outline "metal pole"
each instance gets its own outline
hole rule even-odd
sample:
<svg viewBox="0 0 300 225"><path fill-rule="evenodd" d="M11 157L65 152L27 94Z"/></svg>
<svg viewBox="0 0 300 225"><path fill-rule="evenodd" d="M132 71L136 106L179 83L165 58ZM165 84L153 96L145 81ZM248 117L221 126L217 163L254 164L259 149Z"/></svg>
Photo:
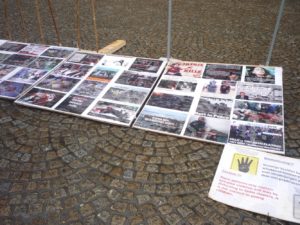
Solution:
<svg viewBox="0 0 300 225"><path fill-rule="evenodd" d="M51 15L52 19L56 34L57 38L58 45L61 45L61 40L59 32L57 26L55 18L54 11L52 5L52 1L50 0L48 0L48 5Z"/></svg>
<svg viewBox="0 0 300 225"><path fill-rule="evenodd" d="M172 38L172 32L171 34L172 30L172 0L169 0L168 3L168 29L167 46L167 59L169 60L171 56L171 52Z"/></svg>
<svg viewBox="0 0 300 225"><path fill-rule="evenodd" d="M283 13L285 2L285 0L282 0L281 3L279 10L275 27L273 34L271 43L269 48L268 57L267 55L266 65L268 66L271 60L273 48L274 48L275 43L277 35L280 25L281 20Z"/></svg>

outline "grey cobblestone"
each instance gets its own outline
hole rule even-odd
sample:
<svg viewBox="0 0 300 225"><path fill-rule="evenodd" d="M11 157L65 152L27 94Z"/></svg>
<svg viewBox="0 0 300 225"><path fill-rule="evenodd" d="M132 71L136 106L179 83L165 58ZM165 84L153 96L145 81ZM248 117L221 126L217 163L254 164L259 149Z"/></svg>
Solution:
<svg viewBox="0 0 300 225"><path fill-rule="evenodd" d="M139 130L134 128L125 128L56 113L19 106L7 100L0 100L0 224L73 224L158 225L162 224L191 225L235 225L270 225L295 225L281 220L270 220L265 216L233 208L209 199L208 193L222 150L222 146ZM173 2L173 36L172 57L184 60L229 63L264 64L279 5L279 1L258 1L194 0L188 1L178 0ZM119 54L158 58L166 54L166 17L167 1L156 0L146 1L137 1L102 0L96 7L97 24L101 46L118 38L127 39L127 46L120 50ZM299 77L300 69L299 34L296 21L300 19L300 5L298 1L288 0L273 55L271 65L283 66L284 80L286 156L300 158L300 107L294 103L299 102ZM62 46L76 46L76 29L74 25L75 8L74 1L52 1L62 39ZM89 1L85 1L89 4L81 4L81 49L94 49L93 23L91 17L85 16L91 14ZM21 1L25 25L30 31L28 42L41 42L35 13L30 13L35 5L35 0ZM13 1L7 1L12 40L25 41L22 30L19 12ZM55 44L56 38L46 1L40 1L42 28L45 33L45 44ZM0 31L0 39L6 39L5 16L1 12L0 17L3 27ZM4 8L3 0L0 7Z"/></svg>

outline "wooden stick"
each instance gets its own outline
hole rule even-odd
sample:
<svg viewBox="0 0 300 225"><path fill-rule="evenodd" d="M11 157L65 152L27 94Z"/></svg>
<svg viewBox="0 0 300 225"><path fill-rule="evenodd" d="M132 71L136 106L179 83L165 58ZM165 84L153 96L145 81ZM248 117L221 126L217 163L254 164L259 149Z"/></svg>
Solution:
<svg viewBox="0 0 300 225"><path fill-rule="evenodd" d="M75 17L76 22L77 38L77 48L80 48L80 37L81 39L80 30L80 0L77 0L76 3L76 19Z"/></svg>
<svg viewBox="0 0 300 225"><path fill-rule="evenodd" d="M126 41L124 40L117 40L108 45L98 51L100 53L107 54L111 54L117 51L126 45Z"/></svg>
<svg viewBox="0 0 300 225"><path fill-rule="evenodd" d="M20 0L16 0L16 4L20 15L21 20L21 24L23 36L26 43L28 40L28 34L27 29L26 29L24 20L23 11L22 9Z"/></svg>
<svg viewBox="0 0 300 225"><path fill-rule="evenodd" d="M40 10L39 0L36 0L35 3L36 11L37 15L37 19L38 23L40 36L41 42L45 44L45 39L44 34L43 32L41 23Z"/></svg>
<svg viewBox="0 0 300 225"><path fill-rule="evenodd" d="M95 10L95 0L91 0L92 11L93 17L93 22L95 37L96 50L100 49L99 48L99 43L97 29L96 19Z"/></svg>
<svg viewBox="0 0 300 225"><path fill-rule="evenodd" d="M4 8L5 23L6 27L6 35L9 40L12 40L12 37L10 29L10 25L7 11L7 1L5 0L3 0Z"/></svg>
<svg viewBox="0 0 300 225"><path fill-rule="evenodd" d="M58 45L61 45L61 40L60 36L56 22L54 12L52 5L52 1L50 0L48 0L48 5L52 19L55 30L55 31L57 38Z"/></svg>

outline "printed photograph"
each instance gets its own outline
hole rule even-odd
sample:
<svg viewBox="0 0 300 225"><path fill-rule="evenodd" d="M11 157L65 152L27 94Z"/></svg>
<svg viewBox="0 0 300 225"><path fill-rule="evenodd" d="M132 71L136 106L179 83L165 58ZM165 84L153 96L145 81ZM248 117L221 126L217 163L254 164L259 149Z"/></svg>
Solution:
<svg viewBox="0 0 300 225"><path fill-rule="evenodd" d="M177 60L170 60L165 71L164 75L177 76L187 77L200 78L202 70L203 70L203 64L198 62L183 61Z"/></svg>
<svg viewBox="0 0 300 225"><path fill-rule="evenodd" d="M133 62L135 58L133 57L119 56L109 55L105 55L101 63L101 66L112 67L124 68L128 68Z"/></svg>
<svg viewBox="0 0 300 225"><path fill-rule="evenodd" d="M2 81L4 82L0 83L0 96L2 96L12 98L16 98L24 91L31 86L29 84L13 82L7 81Z"/></svg>
<svg viewBox="0 0 300 225"><path fill-rule="evenodd" d="M20 102L46 107L48 107L50 108L58 102L64 95L64 94L56 92L46 90L35 88L33 88L27 93L19 99L17 100Z"/></svg>
<svg viewBox="0 0 300 225"><path fill-rule="evenodd" d="M163 62L164 61L158 60L149 59L141 58L136 58L136 59L133 63L129 69L129 70L145 72L156 73L158 72Z"/></svg>
<svg viewBox="0 0 300 225"><path fill-rule="evenodd" d="M161 89L174 90L190 93L194 92L197 86L197 82L182 81L174 80L165 79L161 79L157 87Z"/></svg>
<svg viewBox="0 0 300 225"><path fill-rule="evenodd" d="M260 84L248 83L244 83L238 82L236 99L247 100L261 101L268 102L276 102L281 103L283 99L283 91L281 86L277 85Z"/></svg>
<svg viewBox="0 0 300 225"><path fill-rule="evenodd" d="M80 80L76 79L69 78L58 76L52 75L50 75L48 76L38 84L38 87L55 90L62 92L67 92L71 90Z"/></svg>
<svg viewBox="0 0 300 225"><path fill-rule="evenodd" d="M30 44L28 45L20 51L19 52L19 53L23 54L34 55L32 56L37 56L44 52L49 46L37 44Z"/></svg>
<svg viewBox="0 0 300 225"><path fill-rule="evenodd" d="M98 54L87 53L81 52L76 52L73 56L72 55L68 61L71 62L77 63L90 65L93 66L98 63L103 56L104 55Z"/></svg>
<svg viewBox="0 0 300 225"><path fill-rule="evenodd" d="M273 67L266 67L256 66L258 67L250 66L246 66L246 69L245 82L262 83L275 84L275 74L276 76L275 68Z"/></svg>
<svg viewBox="0 0 300 225"><path fill-rule="evenodd" d="M201 97L198 104L196 111L198 115L206 117L212 117L217 118L228 119L229 121L232 105L233 107L233 102L232 100L216 98L206 97Z"/></svg>
<svg viewBox="0 0 300 225"><path fill-rule="evenodd" d="M152 76L148 74L148 75L132 71L124 71L115 82L116 83L127 85L135 86L138 87L151 88L157 78L156 76Z"/></svg>
<svg viewBox="0 0 300 225"><path fill-rule="evenodd" d="M54 109L58 110L73 113L78 114L82 114L87 107L92 103L94 99L83 96L73 95L71 95L69 96Z"/></svg>
<svg viewBox="0 0 300 225"><path fill-rule="evenodd" d="M103 83L94 81L85 80L77 87L73 93L74 94L79 95L96 98L105 87L106 87L107 83Z"/></svg>
<svg viewBox="0 0 300 225"><path fill-rule="evenodd" d="M65 76L73 78L81 78L85 75L87 74L87 73L92 67L88 65L83 65L71 63L65 63L61 65L52 72L50 73L54 75Z"/></svg>
<svg viewBox="0 0 300 225"><path fill-rule="evenodd" d="M283 127L279 126L269 125L261 125L241 122L237 121L233 121L231 125L230 130L229 143L242 145L260 148L268 150L279 151L283 151Z"/></svg>
<svg viewBox="0 0 300 225"><path fill-rule="evenodd" d="M8 65L0 64L0 79L1 79L13 71L17 68L16 66Z"/></svg>
<svg viewBox="0 0 300 225"><path fill-rule="evenodd" d="M36 57L27 55L12 54L12 55L5 59L2 63L4 64L8 64L18 66L25 66L29 65L32 61L36 59Z"/></svg>
<svg viewBox="0 0 300 225"><path fill-rule="evenodd" d="M104 94L103 98L117 101L130 103L137 104L142 104L146 98L148 94L148 91L141 89L135 89L129 88L125 86L124 87L120 86L115 86L117 87L112 87Z"/></svg>
<svg viewBox="0 0 300 225"><path fill-rule="evenodd" d="M21 50L22 49L27 46L27 44L15 42L10 42L8 41L6 42L1 45L0 46L0 50L4 51L17 52Z"/></svg>
<svg viewBox="0 0 300 225"><path fill-rule="evenodd" d="M37 69L46 70L48 71L51 70L59 64L62 60L63 59L53 58L40 57L38 58L30 64L27 66L29 67Z"/></svg>
<svg viewBox="0 0 300 225"><path fill-rule="evenodd" d="M238 101L238 99L235 103L232 119L244 121L263 123L281 125L283 124L283 112L282 105L274 104L261 103L246 101Z"/></svg>
<svg viewBox="0 0 300 225"><path fill-rule="evenodd" d="M47 49L41 56L49 57L60 58L66 58L70 56L75 50L75 49L60 47L51 47Z"/></svg>
<svg viewBox="0 0 300 225"><path fill-rule="evenodd" d="M169 110L147 106L145 106L136 121L134 125L134 127L139 127L155 131L160 131L178 135L182 132L183 126L187 117L187 113L180 112L176 112Z"/></svg>
<svg viewBox="0 0 300 225"><path fill-rule="evenodd" d="M20 82L32 84L43 77L44 77L47 72L48 71L43 70L39 70L28 68L22 68L22 69L17 71L13 76L8 79L8 80L18 82Z"/></svg>
<svg viewBox="0 0 300 225"><path fill-rule="evenodd" d="M158 107L171 109L183 111L189 111L191 105L193 100L193 97L189 96L185 96L168 94L159 92L153 92L148 102L147 101L147 105L150 105Z"/></svg>
<svg viewBox="0 0 300 225"><path fill-rule="evenodd" d="M230 125L230 121L229 120L214 118L205 117L194 115L189 118L187 127L186 127L184 135L187 136L195 138L204 139L211 141L222 143L226 143L227 142Z"/></svg>
<svg viewBox="0 0 300 225"><path fill-rule="evenodd" d="M239 81L241 80L242 72L243 67L239 65L221 64L207 64L204 71L202 78L209 79L226 80L235 81Z"/></svg>
<svg viewBox="0 0 300 225"><path fill-rule="evenodd" d="M90 116L96 117L101 119L101 118L110 120L115 121L121 122L129 125L134 118L138 109L138 107L125 105L113 103L102 101L98 101L97 103L91 110L88 114Z"/></svg>
<svg viewBox="0 0 300 225"><path fill-rule="evenodd" d="M203 80L203 87L202 91L201 96L217 98L221 98L232 99L235 97L236 83L237 82L231 81L211 80Z"/></svg>
<svg viewBox="0 0 300 225"><path fill-rule="evenodd" d="M100 82L109 83L117 73L118 71L118 69L109 68L103 67L96 67L92 72L87 79L90 80L98 81Z"/></svg>

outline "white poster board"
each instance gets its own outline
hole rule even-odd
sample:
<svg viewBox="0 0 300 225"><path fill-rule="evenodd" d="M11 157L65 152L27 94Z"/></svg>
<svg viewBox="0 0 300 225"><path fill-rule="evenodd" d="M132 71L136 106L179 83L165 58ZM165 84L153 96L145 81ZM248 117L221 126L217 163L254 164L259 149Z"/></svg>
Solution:
<svg viewBox="0 0 300 225"><path fill-rule="evenodd" d="M226 144L209 193L209 197L215 200L231 206L285 220L300 223L300 160L252 150L245 147L228 144Z"/></svg>

